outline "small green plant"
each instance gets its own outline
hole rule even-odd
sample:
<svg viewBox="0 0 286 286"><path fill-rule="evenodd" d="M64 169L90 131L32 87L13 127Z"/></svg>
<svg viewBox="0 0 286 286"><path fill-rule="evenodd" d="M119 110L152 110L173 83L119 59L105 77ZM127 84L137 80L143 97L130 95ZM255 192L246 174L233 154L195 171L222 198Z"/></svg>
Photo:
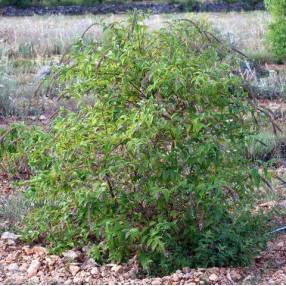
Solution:
<svg viewBox="0 0 286 286"><path fill-rule="evenodd" d="M263 132L251 137L248 149L249 155L250 155L252 159L257 160L267 161L276 156L277 158L279 150L278 149L278 138L275 134L268 132Z"/></svg>
<svg viewBox="0 0 286 286"><path fill-rule="evenodd" d="M66 85L63 95L78 99L88 96L94 98L94 104L81 106L78 112L62 111L50 127L49 133L37 128L32 130L22 125L14 127L2 143L1 157L16 167L23 159L31 174L27 196L34 207L26 218L24 237L29 240L44 239L56 253L76 246L93 245L90 253L98 262L115 261L125 261L136 255L145 270L154 273L164 274L184 266L246 265L264 244L266 237L261 215L253 212L253 192L260 184L260 172L246 157L246 139L258 131L252 123L251 114L257 114L241 86L241 80L232 74L231 69L237 65L237 59L214 38L209 35L210 29L206 24L189 21L180 21L172 23L166 28L150 32L136 14L126 23L115 23L104 28L103 38L98 42L77 41L69 55L69 61L56 72L60 75L59 81ZM10 166L11 170L16 173L17 169Z"/></svg>
<svg viewBox="0 0 286 286"><path fill-rule="evenodd" d="M266 7L267 7L273 18L273 20L269 27L267 37L268 42L271 50L277 61L284 61L286 58L286 0L265 0Z"/></svg>
<svg viewBox="0 0 286 286"><path fill-rule="evenodd" d="M0 218L1 222L5 222L5 224L4 225L0 224L0 231L15 229L16 227L20 225L28 211L31 206L29 204L25 197L21 192L16 192L18 193L13 194L6 198L1 198L0 201Z"/></svg>

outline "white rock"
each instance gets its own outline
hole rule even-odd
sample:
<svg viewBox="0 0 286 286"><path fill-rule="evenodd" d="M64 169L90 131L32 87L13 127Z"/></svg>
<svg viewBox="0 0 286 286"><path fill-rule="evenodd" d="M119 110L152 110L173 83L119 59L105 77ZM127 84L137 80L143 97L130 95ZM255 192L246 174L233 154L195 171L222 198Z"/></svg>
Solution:
<svg viewBox="0 0 286 286"><path fill-rule="evenodd" d="M70 273L74 276L80 271L80 267L75 265L70 265L69 268Z"/></svg>
<svg viewBox="0 0 286 286"><path fill-rule="evenodd" d="M180 275L175 273L172 277L172 279L175 283L176 282L180 281Z"/></svg>
<svg viewBox="0 0 286 286"><path fill-rule="evenodd" d="M11 246L16 245L16 244L15 240L8 239L7 241L7 245Z"/></svg>
<svg viewBox="0 0 286 286"><path fill-rule="evenodd" d="M45 115L41 115L39 118L39 120L43 121L47 120L47 117Z"/></svg>
<svg viewBox="0 0 286 286"><path fill-rule="evenodd" d="M154 285L161 285L162 284L162 280L159 278L154 278L156 279L152 280L151 284Z"/></svg>
<svg viewBox="0 0 286 286"><path fill-rule="evenodd" d="M117 274L121 272L122 272L123 268L121 265L115 265L110 269Z"/></svg>
<svg viewBox="0 0 286 286"><path fill-rule="evenodd" d="M32 276L30 281L32 282L30 283L36 285L39 284L40 280L40 278L36 276L33 277Z"/></svg>
<svg viewBox="0 0 286 286"><path fill-rule="evenodd" d="M83 284L83 281L81 277L76 277L73 279L73 283L75 284L79 284L79 285Z"/></svg>
<svg viewBox="0 0 286 286"><path fill-rule="evenodd" d="M6 240L17 240L19 237L20 236L10 232L5 232L1 235L1 239Z"/></svg>
<svg viewBox="0 0 286 286"><path fill-rule="evenodd" d="M36 275L41 265L40 261L38 260L33 260L30 265L28 269L27 268L28 277L32 277L32 276Z"/></svg>
<svg viewBox="0 0 286 286"><path fill-rule="evenodd" d="M17 263L14 263L10 264L7 268L7 270L11 272L15 272L19 271L19 267L18 267Z"/></svg>
<svg viewBox="0 0 286 286"><path fill-rule="evenodd" d="M90 272L91 274L95 276L99 274L100 272L98 268L99 267L93 267Z"/></svg>
<svg viewBox="0 0 286 286"><path fill-rule="evenodd" d="M26 279L24 275L23 276L21 275L13 275L13 284L16 285L20 285L25 284Z"/></svg>
<svg viewBox="0 0 286 286"><path fill-rule="evenodd" d="M65 252L64 251L63 256L67 259L72 260L76 260L79 256L79 255L76 251L70 250L69 250Z"/></svg>
<svg viewBox="0 0 286 286"><path fill-rule="evenodd" d="M213 274L210 275L209 278L210 281L214 282L218 280L218 276L217 275L213 273Z"/></svg>

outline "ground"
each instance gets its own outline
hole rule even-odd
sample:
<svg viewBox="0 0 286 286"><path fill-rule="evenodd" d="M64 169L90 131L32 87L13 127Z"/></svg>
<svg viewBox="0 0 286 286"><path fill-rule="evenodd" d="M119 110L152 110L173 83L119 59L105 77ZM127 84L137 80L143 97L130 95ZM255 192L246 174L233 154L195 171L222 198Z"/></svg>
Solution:
<svg viewBox="0 0 286 286"><path fill-rule="evenodd" d="M243 268L182 269L169 276L161 278L142 278L135 258L123 265L108 265L100 266L86 256L84 250L76 250L65 253L61 256L49 255L47 249L40 245L24 245L19 238L12 234L15 230L15 226L24 214L26 208L19 195L18 189L14 189L10 184L11 178L5 174L5 170L1 170L0 183L0 242L0 284L146 284L286 284L286 235L282 233L272 237L266 250L257 257L250 266ZM42 67L57 62L72 41L80 36L92 22L111 22L122 19L125 15L93 16L88 15L79 17L49 16L40 17L0 18L0 90L0 106L5 106L6 114L0 121L1 128L5 129L11 122L19 121L19 117L32 124L37 123L46 123L54 103L51 99L35 97L34 92L38 84L37 76ZM270 16L265 12L253 12L249 13L215 13L164 15L155 15L146 21L151 30L162 26L166 20L193 17L198 17L206 19L227 38L230 44L240 49L250 57L260 60L271 75L259 79L252 69L246 71L246 77L261 88L269 91L273 98L263 99L259 102L272 110L282 129L285 129L286 108L284 99L286 94L286 66L271 63L264 41L266 27L270 20ZM284 186L276 185L272 195L263 198L263 203L257 207L268 209L277 206L279 201L281 207L285 208ZM88 34L97 37L101 37L101 30L96 25ZM282 163L275 171L281 176L285 178L285 168ZM285 218L281 215L277 220L277 225L283 225ZM7 117L13 113L13 117Z"/></svg>

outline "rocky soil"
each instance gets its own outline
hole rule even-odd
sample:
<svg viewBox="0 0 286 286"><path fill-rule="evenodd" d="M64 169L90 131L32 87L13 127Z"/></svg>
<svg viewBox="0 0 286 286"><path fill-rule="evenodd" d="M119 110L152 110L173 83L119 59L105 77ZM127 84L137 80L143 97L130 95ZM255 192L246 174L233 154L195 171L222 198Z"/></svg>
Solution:
<svg viewBox="0 0 286 286"><path fill-rule="evenodd" d="M208 1L198 2L194 1L194 4L186 6L182 4L159 3L145 2L135 3L137 2L129 3L105 4L99 4L91 6L67 6L45 7L40 7L18 8L10 6L0 8L0 16L23 16L44 15L48 14L51 15L58 14L65 15L102 14L106 14L110 13L117 14L137 9L135 10L148 11L154 14L169 13L175 13L187 11L200 12L218 12L259 10L264 9L263 1L259 1L259 3L255 5L249 5L248 1L242 0L232 3L228 3L222 0L217 1Z"/></svg>
<svg viewBox="0 0 286 286"><path fill-rule="evenodd" d="M72 250L64 252L61 256L53 255L49 255L46 248L39 245L30 246L21 243L18 236L9 232L5 232L1 234L0 245L0 284L63 284L67 285L74 284L146 284L157 285L161 284L178 285L186 284L190 285L217 284L286 284L286 235L281 235L274 242L269 242L268 249L257 258L252 266L247 268L222 268L194 269L186 268L177 271L172 275L159 278L142 278L140 274L139 268L135 257L126 264L121 265L109 264L102 266L99 265L87 257L84 251Z"/></svg>
<svg viewBox="0 0 286 286"><path fill-rule="evenodd" d="M149 277L143 276L141 272L135 257L125 264L119 265L113 264L99 265L87 256L87 249L76 249L67 251L60 255L51 255L43 245L29 245L22 242L20 236L12 232L7 230L11 229L11 222L7 221L2 217L0 212L0 285L17 284L64 284L68 285L73 284L143 284L160 285L158 284L181 285L185 284L192 285L200 285L209 284L213 285L224 284L228 285L239 284L286 284L286 234L281 233L268 243L268 248L258 256L250 267L240 268L210 268L206 269L202 268L196 269L185 268L177 271L169 276L161 277ZM15 191L9 184L9 179L3 175L0 178L0 198L3 204L8 197L16 195ZM270 201L258 206L266 210L271 208L278 203ZM285 218L281 217L276 225L283 225ZM284 166L279 174L285 172ZM285 208L286 201L283 201L283 205Z"/></svg>

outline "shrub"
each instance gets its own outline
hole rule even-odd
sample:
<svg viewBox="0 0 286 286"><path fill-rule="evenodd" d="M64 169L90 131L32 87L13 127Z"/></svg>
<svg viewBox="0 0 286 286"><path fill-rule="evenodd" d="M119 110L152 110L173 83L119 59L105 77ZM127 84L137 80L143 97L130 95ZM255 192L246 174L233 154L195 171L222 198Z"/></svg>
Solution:
<svg viewBox="0 0 286 286"><path fill-rule="evenodd" d="M286 58L286 0L266 0L265 2L266 6L273 17L273 20L269 27L267 38L270 48L273 54L278 61L284 61Z"/></svg>
<svg viewBox="0 0 286 286"><path fill-rule="evenodd" d="M270 13L275 17L279 17L286 16L286 1L284 0L265 0L265 4Z"/></svg>
<svg viewBox="0 0 286 286"><path fill-rule="evenodd" d="M136 255L144 269L154 272L166 273L183 266L243 265L249 262L253 255L262 247L265 237L260 215L252 212L253 192L259 181L260 176L257 170L246 158L246 138L256 132L250 119L254 110L241 86L241 81L230 72L237 61L205 31L210 29L204 24L192 25L187 21L180 21L158 31L148 32L146 26L134 17L128 23L114 24L105 28L102 42L87 43L80 40L70 53L70 61L60 69L60 80L67 85L64 94L69 97L78 98L93 96L95 104L81 107L79 112L62 111L47 133L37 129L26 131L24 127L14 129L14 136L21 138L16 141L7 136L3 146L2 158L12 153L15 161L24 156L32 174L27 195L35 207L27 217L24 232L26 239L35 240L40 236L56 252L77 246L90 245L90 253L98 262L113 261L124 261Z"/></svg>

